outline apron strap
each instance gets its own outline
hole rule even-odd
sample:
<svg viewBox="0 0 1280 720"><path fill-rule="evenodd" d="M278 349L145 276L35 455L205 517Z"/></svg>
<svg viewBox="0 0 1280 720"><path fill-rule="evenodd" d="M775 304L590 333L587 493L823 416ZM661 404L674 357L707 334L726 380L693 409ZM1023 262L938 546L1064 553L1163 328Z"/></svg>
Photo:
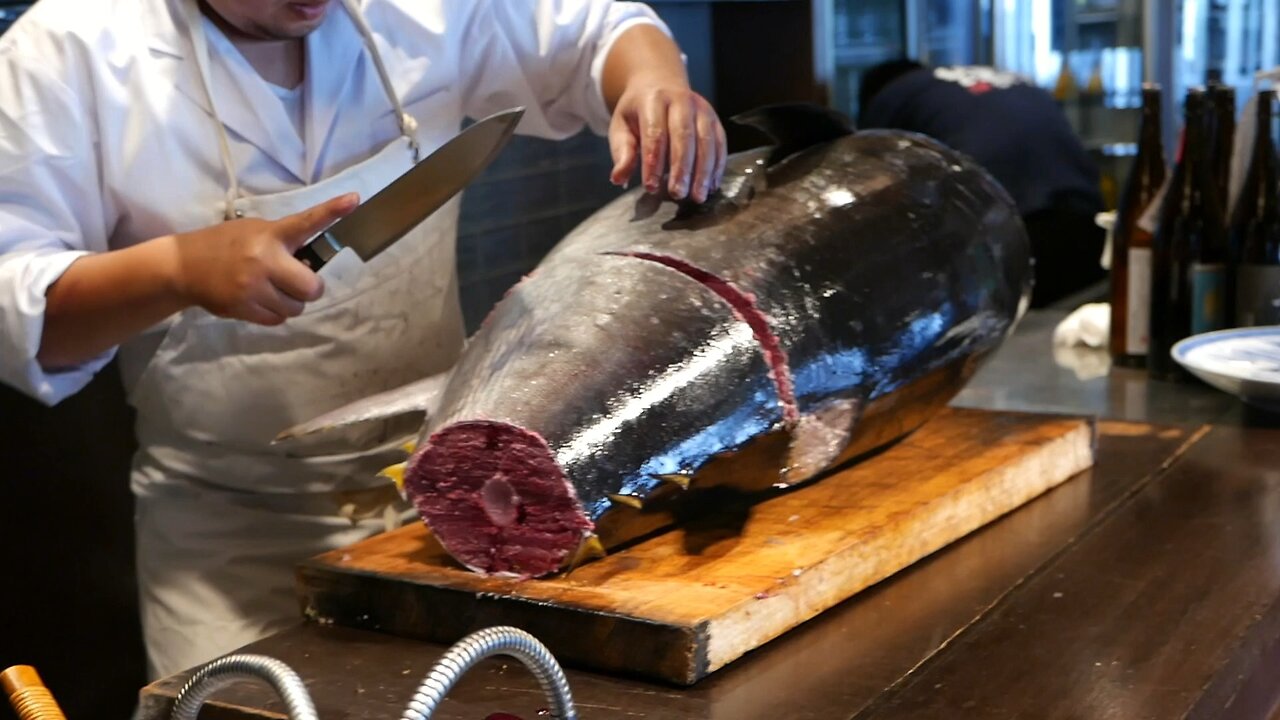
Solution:
<svg viewBox="0 0 1280 720"><path fill-rule="evenodd" d="M356 4L355 0L343 0L344 6L361 35L374 63L382 85L396 112L402 136L407 139L413 152L415 165L419 161L420 149L416 137L417 121L405 111L400 99L396 93L376 45L372 31Z"/></svg>
<svg viewBox="0 0 1280 720"><path fill-rule="evenodd" d="M208 43L204 25L205 20L196 0L187 0L184 4L187 11L188 28L195 53L195 61L207 101L216 124L221 159L227 178L226 204L224 215L227 221L239 216L233 205L241 194L227 133L218 111L212 88ZM374 41L373 33L354 0L342 0L344 7L362 37L363 42L373 61L381 83L396 112L401 134L407 141L413 153L413 163L417 163L420 158L420 147L416 137L417 120L406 112L396 92Z"/></svg>
<svg viewBox="0 0 1280 720"><path fill-rule="evenodd" d="M204 18L199 9L197 0L187 0L186 4L189 30L195 54L196 64L209 108L215 120L222 163L227 176L227 188L224 215L225 219L230 220L236 217L234 203L240 196L237 174L231 154L228 136L218 111L209 71L210 64L207 38L204 27Z"/></svg>

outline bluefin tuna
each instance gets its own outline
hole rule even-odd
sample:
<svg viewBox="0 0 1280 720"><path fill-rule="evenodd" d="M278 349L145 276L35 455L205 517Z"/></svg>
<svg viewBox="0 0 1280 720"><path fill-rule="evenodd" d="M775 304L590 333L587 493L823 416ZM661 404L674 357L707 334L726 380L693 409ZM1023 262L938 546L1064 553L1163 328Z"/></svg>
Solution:
<svg viewBox="0 0 1280 720"><path fill-rule="evenodd" d="M811 106L771 106L733 119L765 131L775 143L731 156L721 189L702 206L632 190L586 219L496 305L449 374L376 396L289 431L291 436L407 411L429 412L406 463L389 469L435 536L455 559L476 572L531 577L557 572L679 521L725 491L758 500L825 473L903 438L943 408L1017 323L1028 302L1032 273L1028 240L1012 200L993 178L971 160L924 136L892 131L853 131L841 115Z"/></svg>

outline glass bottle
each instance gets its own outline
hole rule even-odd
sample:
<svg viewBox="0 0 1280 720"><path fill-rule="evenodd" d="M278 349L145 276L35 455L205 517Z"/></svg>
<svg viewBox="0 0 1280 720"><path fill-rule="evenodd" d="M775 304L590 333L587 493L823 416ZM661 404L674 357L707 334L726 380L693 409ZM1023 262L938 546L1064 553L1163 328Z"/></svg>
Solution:
<svg viewBox="0 0 1280 720"><path fill-rule="evenodd" d="M1247 172L1231 223L1232 256L1237 258L1235 290L1236 325L1245 326L1280 324L1280 200L1280 183L1277 179L1276 149L1272 135L1272 107L1276 97L1275 90L1261 91L1257 98L1257 129Z"/></svg>
<svg viewBox="0 0 1280 720"><path fill-rule="evenodd" d="M1122 193L1117 210L1112 240L1110 350L1114 362L1121 365L1141 366L1145 363L1148 350L1151 297L1151 255L1152 233L1139 226L1138 220L1152 203L1165 180L1166 168L1161 125L1161 87L1156 84L1144 84L1142 88L1142 107L1138 152Z"/></svg>
<svg viewBox="0 0 1280 720"><path fill-rule="evenodd" d="M1225 312L1224 284L1227 253L1224 221L1208 153L1210 144L1209 100L1203 87L1188 91L1185 107L1184 142L1167 191L1163 199L1152 247L1152 299L1148 367L1153 377L1165 379L1187 379L1187 374L1170 357L1171 347L1186 336L1223 328Z"/></svg>

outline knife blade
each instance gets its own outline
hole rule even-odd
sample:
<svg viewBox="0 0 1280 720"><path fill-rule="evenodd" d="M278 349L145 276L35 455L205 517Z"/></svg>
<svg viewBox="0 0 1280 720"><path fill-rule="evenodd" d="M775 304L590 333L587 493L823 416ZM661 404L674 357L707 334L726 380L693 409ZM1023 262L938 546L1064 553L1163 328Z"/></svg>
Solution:
<svg viewBox="0 0 1280 720"><path fill-rule="evenodd" d="M522 106L493 114L471 125L362 204L349 215L341 219L311 240L293 255L317 272L344 248L351 248L365 263L382 252L426 219L465 187L497 157L510 138L525 110Z"/></svg>

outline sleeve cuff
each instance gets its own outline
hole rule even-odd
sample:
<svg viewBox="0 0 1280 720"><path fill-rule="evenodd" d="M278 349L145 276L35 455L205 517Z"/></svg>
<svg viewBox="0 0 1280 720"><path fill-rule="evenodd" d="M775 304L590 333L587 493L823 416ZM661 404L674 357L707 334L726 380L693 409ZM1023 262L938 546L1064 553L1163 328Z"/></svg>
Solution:
<svg viewBox="0 0 1280 720"><path fill-rule="evenodd" d="M54 253L17 255L0 262L0 323L4 334L10 341L0 355L0 380L47 405L54 405L84 388L92 379L115 355L115 348L74 367L45 370L36 359L42 336L46 306L45 293L74 261L89 253L81 251L66 251Z"/></svg>

